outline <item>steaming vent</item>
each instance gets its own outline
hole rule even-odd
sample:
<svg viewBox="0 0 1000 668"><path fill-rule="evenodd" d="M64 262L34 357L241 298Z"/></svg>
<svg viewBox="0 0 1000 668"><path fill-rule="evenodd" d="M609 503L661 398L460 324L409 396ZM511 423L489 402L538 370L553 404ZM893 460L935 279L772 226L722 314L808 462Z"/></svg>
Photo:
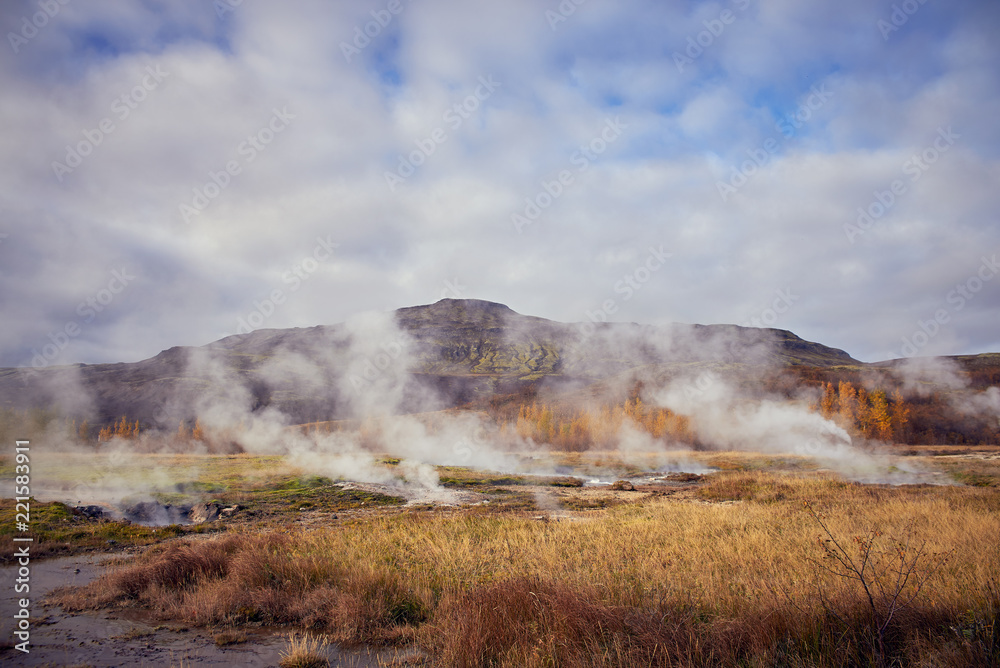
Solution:
<svg viewBox="0 0 1000 668"><path fill-rule="evenodd" d="M189 525L215 521L231 517L239 508L238 506L223 508L218 503L166 504L155 501L143 501L136 503L122 503L117 506L103 505L91 505L79 506L74 509L77 513L94 520L122 520L145 526Z"/></svg>
<svg viewBox="0 0 1000 668"><path fill-rule="evenodd" d="M619 477L589 476L573 476L583 480L583 487L609 487L626 491L633 491L638 485L680 486L700 480L703 474L716 469L701 469L701 473L697 473L685 471L673 471L652 475L646 475Z"/></svg>

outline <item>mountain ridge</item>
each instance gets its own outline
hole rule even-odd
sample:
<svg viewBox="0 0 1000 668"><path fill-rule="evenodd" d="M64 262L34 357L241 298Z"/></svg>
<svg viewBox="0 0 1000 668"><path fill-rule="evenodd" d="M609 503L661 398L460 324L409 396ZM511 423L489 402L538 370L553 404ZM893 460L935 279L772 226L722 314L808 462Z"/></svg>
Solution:
<svg viewBox="0 0 1000 668"><path fill-rule="evenodd" d="M407 375L399 386L400 410L453 407L499 393L515 392L540 383L569 383L580 386L653 369L659 374L689 373L700 366L755 368L809 367L858 369L873 366L853 358L845 351L802 339L789 330L752 328L735 325L648 325L633 323L564 323L518 313L503 304L482 300L443 299L432 304L414 306L331 325L283 329L264 329L228 336L201 346L171 347L145 360L129 363L82 364L38 370L18 368L0 369L0 406L19 409L56 405L65 412L92 415L94 420L107 421L124 414L162 428L195 418L213 396L228 396L237 391L250 412L273 406L297 422L350 417L352 409L350 382L384 382L386 374L400 372L391 365L405 363Z"/></svg>

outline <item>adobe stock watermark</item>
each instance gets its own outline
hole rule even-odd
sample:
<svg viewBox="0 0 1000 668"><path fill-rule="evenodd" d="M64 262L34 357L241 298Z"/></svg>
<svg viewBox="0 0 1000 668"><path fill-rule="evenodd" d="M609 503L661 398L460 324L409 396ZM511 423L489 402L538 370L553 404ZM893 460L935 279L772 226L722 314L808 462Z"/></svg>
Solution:
<svg viewBox="0 0 1000 668"><path fill-rule="evenodd" d="M550 9L545 11L544 16L551 30L555 32L560 24L566 22L577 10L577 8L584 4L588 0L561 0L555 11Z"/></svg>
<svg viewBox="0 0 1000 668"><path fill-rule="evenodd" d="M380 351L372 356L365 359L360 366L360 373L356 372L352 373L348 379L355 391L369 389L400 357L409 347L410 339L400 331L388 340L379 344ZM354 369L359 368L352 365Z"/></svg>
<svg viewBox="0 0 1000 668"><path fill-rule="evenodd" d="M824 106L834 93L827 90L825 84L811 86L809 94L795 111L778 120L774 127L781 133L781 138L770 137L763 141L759 148L745 150L750 159L744 161L738 166L731 166L730 176L727 181L717 180L716 185L723 203L727 202L728 198L749 182L779 151L783 142L790 140L795 136L795 130L804 126L812 117L814 113Z"/></svg>
<svg viewBox="0 0 1000 668"><path fill-rule="evenodd" d="M684 67L691 65L709 49L723 33L727 27L735 22L737 15L730 9L723 9L717 18L708 19L702 22L705 29L687 37L687 45L683 53L674 50L672 56L679 73L683 73ZM750 6L750 0L731 0L739 12L745 11Z"/></svg>
<svg viewBox="0 0 1000 668"><path fill-rule="evenodd" d="M569 169L561 169L550 182L543 178L540 182L541 189L533 196L525 198L525 207L519 212L513 212L509 218L518 234L523 233L523 228L535 222L575 181L574 172ZM628 126L617 115L614 120L607 118L602 130L591 140L577 149L571 156L569 162L575 168L577 173L583 173L607 150L610 145L616 142Z"/></svg>
<svg viewBox="0 0 1000 668"><path fill-rule="evenodd" d="M768 328L776 324L780 315L787 313L796 302L799 301L800 297L792 293L790 287L783 290L779 289L774 291L776 296L771 305L765 308L756 316L750 318L739 326L745 327Z"/></svg>
<svg viewBox="0 0 1000 668"><path fill-rule="evenodd" d="M713 395L718 393L720 386L720 379L716 373L709 371L703 371L693 378L688 378L681 392L686 399L690 401L701 401L705 399L705 395L711 390ZM726 363L734 360L726 359Z"/></svg>
<svg viewBox="0 0 1000 668"><path fill-rule="evenodd" d="M401 0L389 0L384 9L371 10L370 14L374 19L361 26L355 26L351 43L342 40L339 45L347 63L351 62L352 58L360 53L372 43L393 20L395 16L399 15L405 7ZM407 0L407 4L412 1Z"/></svg>
<svg viewBox="0 0 1000 668"><path fill-rule="evenodd" d="M800 442L794 448L793 454L808 457L820 456L826 454L836 454L835 450L831 453L831 448L838 448L850 445L849 436L829 419L822 419L819 425L819 431L817 435Z"/></svg>
<svg viewBox="0 0 1000 668"><path fill-rule="evenodd" d="M81 317L83 325L91 323L121 294L136 277L128 272L126 267L111 270L111 276L106 285L79 303L76 309L77 315ZM34 348L31 349L32 356L28 363L21 365L36 371L46 368L55 361L74 339L82 334L83 328L78 320L69 320L63 327L48 333L49 342L43 345L40 351Z"/></svg>
<svg viewBox="0 0 1000 668"><path fill-rule="evenodd" d="M444 281L444 288L440 294L439 299L463 299L467 288L460 283L458 277L452 278L454 279Z"/></svg>
<svg viewBox="0 0 1000 668"><path fill-rule="evenodd" d="M445 143L450 136L443 127L437 127L424 138L413 140L416 148L405 156L400 154L397 168L394 172L384 171L384 177L391 192L395 192L397 186L403 183L417 171L437 149L439 145ZM450 107L442 115L442 119L450 127L452 132L457 131L494 93L502 84L494 79L492 75L478 77L478 85L472 93Z"/></svg>
<svg viewBox="0 0 1000 668"><path fill-rule="evenodd" d="M452 448L452 452L457 459L456 464L461 465L467 464L476 454L484 451L489 452L493 451L493 446L484 429L480 427L469 436L465 436L453 444Z"/></svg>
<svg viewBox="0 0 1000 668"><path fill-rule="evenodd" d="M856 223L844 223L843 228L848 241L852 244L893 208L901 196L909 191L907 184L901 179L894 179L884 190L873 190L873 200L865 207L858 207ZM962 136L952 131L951 125L946 128L938 127L938 135L931 144L918 153L914 154L901 165L902 174L909 177L910 183L916 183L955 143Z"/></svg>
<svg viewBox="0 0 1000 668"><path fill-rule="evenodd" d="M941 331L941 327L950 322L952 315L961 311L1000 271L996 253L989 257L981 256L981 264L969 278L958 284L945 295L946 303L950 305L949 309L941 308L936 310L931 318L917 321L917 327L910 336L902 338L902 344L899 357L908 358L917 354Z"/></svg>
<svg viewBox="0 0 1000 668"><path fill-rule="evenodd" d="M875 23L882 36L884 41L888 41L890 35L904 26L909 20L928 0L904 0L901 4L892 4L892 11L889 16L888 20L881 18Z"/></svg>
<svg viewBox="0 0 1000 668"><path fill-rule="evenodd" d="M8 39L14 53L18 54L22 46L26 45L29 41L38 35L40 31L49 24L50 20L60 13L63 6L69 4L70 0L40 0L36 3L41 10L29 16L22 16L19 32L8 32Z"/></svg>
<svg viewBox="0 0 1000 668"><path fill-rule="evenodd" d="M288 293L294 293L300 289L304 281L308 280L319 268L321 264L327 261L333 257L333 251L340 245L331 241L331 234L325 238L317 236L317 242L310 254L284 272L281 277L283 283L289 286ZM285 303L287 295L283 289L275 288L262 300L254 300L252 310L244 317L238 318L236 334L247 334L263 325L276 311L277 307Z"/></svg>
<svg viewBox="0 0 1000 668"><path fill-rule="evenodd" d="M128 119L141 103L145 101L151 92L157 89L170 73L162 70L158 64L145 67L145 73L140 82L130 90L115 98L110 105L110 110L114 117L109 116L102 119L95 128L82 130L83 139L72 145L65 145L66 152L63 162L53 161L51 165L55 178L61 183L66 175L70 174L82 164L106 138L116 130L115 117L119 123Z"/></svg>
<svg viewBox="0 0 1000 668"><path fill-rule="evenodd" d="M109 442L105 441L99 450L97 456L89 458L87 470L88 479L76 482L72 487L69 498L79 505L105 502L109 495L109 490L120 489L122 480L122 466L133 456L131 452L132 446L120 442L119 447L109 446Z"/></svg>
<svg viewBox="0 0 1000 668"><path fill-rule="evenodd" d="M232 182L233 178L241 174L244 167L252 163L271 143L276 137L287 129L295 115L288 112L287 105L281 109L273 108L271 118L256 133L249 135L235 149L236 157L226 162L223 168L216 172L211 169L208 173L209 179L202 186L193 188L193 197L189 205L186 201L179 204L179 212L184 222L189 224L193 217L200 215Z"/></svg>
<svg viewBox="0 0 1000 668"><path fill-rule="evenodd" d="M623 275L613 286L613 290L616 295L621 295L621 302L627 302L651 280L652 276L662 268L673 254L665 251L662 244L657 247L648 246L646 258L631 271ZM596 330L596 323L606 323L610 315L616 314L619 308L618 298L609 298L602 302L599 308L595 310L586 310L585 315L588 321L581 324L579 330L583 340L592 335Z"/></svg>
<svg viewBox="0 0 1000 668"><path fill-rule="evenodd" d="M219 19L225 18L227 13L235 12L236 9L243 4L243 0L215 0L213 4Z"/></svg>

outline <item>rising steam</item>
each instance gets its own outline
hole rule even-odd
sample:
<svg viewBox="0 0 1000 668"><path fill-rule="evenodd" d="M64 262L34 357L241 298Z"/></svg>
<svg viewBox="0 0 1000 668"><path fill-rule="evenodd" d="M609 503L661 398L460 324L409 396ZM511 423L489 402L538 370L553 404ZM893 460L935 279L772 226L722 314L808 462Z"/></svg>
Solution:
<svg viewBox="0 0 1000 668"><path fill-rule="evenodd" d="M296 337L268 331L232 337L202 348L168 350L152 360L171 370L171 389L155 420L165 428L158 447L155 436L146 435L138 442L102 443L100 456L108 460L98 481L85 483L109 501L137 492L125 474L135 452L162 449L167 427L196 414L209 442L226 443L232 450L264 455L285 455L290 464L336 480L382 485L403 496L446 499L435 466L451 465L513 473L560 474L548 444L527 442L475 411L440 410L453 405L419 371L440 354L414 338L393 313L366 313L339 326L297 331ZM538 397L580 402L581 387L591 394L589 402L624 395L639 382L644 402L687 417L699 448L802 455L855 480L890 482L910 481L898 462L874 453L868 443L855 443L845 429L811 409L817 397L802 392L800 397L748 395L755 374L775 371L777 332L738 327L643 327L636 325L579 326L568 335L554 323L521 317L488 325L508 337L497 345L534 346L540 335L560 341L561 353L532 361L547 377ZM637 470L703 470L702 466L676 454L695 445L656 438L625 420L614 439L616 459ZM906 393L964 389L968 383L953 364L915 360L894 370ZM961 410L979 415L1000 414L1000 390L994 388L976 395L962 394ZM75 411L86 411L91 403L80 390L60 393ZM145 491L169 486L152 473L144 482ZM386 455L399 462L386 466Z"/></svg>

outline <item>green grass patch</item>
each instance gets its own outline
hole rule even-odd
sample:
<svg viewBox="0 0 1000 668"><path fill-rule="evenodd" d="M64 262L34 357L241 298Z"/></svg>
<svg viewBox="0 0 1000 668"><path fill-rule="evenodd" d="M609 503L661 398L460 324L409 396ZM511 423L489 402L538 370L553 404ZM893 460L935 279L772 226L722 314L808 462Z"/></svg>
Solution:
<svg viewBox="0 0 1000 668"><path fill-rule="evenodd" d="M15 525L16 504L14 500L0 500L0 540L7 542L15 535L32 537L31 553L34 558L41 558L146 545L187 533L205 531L200 527L184 527L176 525L160 527L148 527L121 521L91 520L74 512L72 508L60 502L40 503L33 499L29 502L30 516L30 530L26 533L17 532ZM0 563L9 563L12 559L13 550L0 552Z"/></svg>
<svg viewBox="0 0 1000 668"><path fill-rule="evenodd" d="M396 506L406 503L404 498L358 489L346 489L333 483L330 479L318 476L287 478L279 477L264 483L214 495L210 499L226 506L238 505L242 507L241 517L261 519L278 516L289 510L310 510L330 512L343 511L365 507Z"/></svg>
<svg viewBox="0 0 1000 668"><path fill-rule="evenodd" d="M464 467L448 466L438 466L439 481L442 486L453 488L475 489L483 492L486 487L509 486L544 486L567 487L583 487L583 481L571 476L546 476L503 474L494 472L476 470Z"/></svg>
<svg viewBox="0 0 1000 668"><path fill-rule="evenodd" d="M968 472L959 471L952 474L954 479L961 484L974 487L984 487L997 486L997 481L996 477L984 473Z"/></svg>

